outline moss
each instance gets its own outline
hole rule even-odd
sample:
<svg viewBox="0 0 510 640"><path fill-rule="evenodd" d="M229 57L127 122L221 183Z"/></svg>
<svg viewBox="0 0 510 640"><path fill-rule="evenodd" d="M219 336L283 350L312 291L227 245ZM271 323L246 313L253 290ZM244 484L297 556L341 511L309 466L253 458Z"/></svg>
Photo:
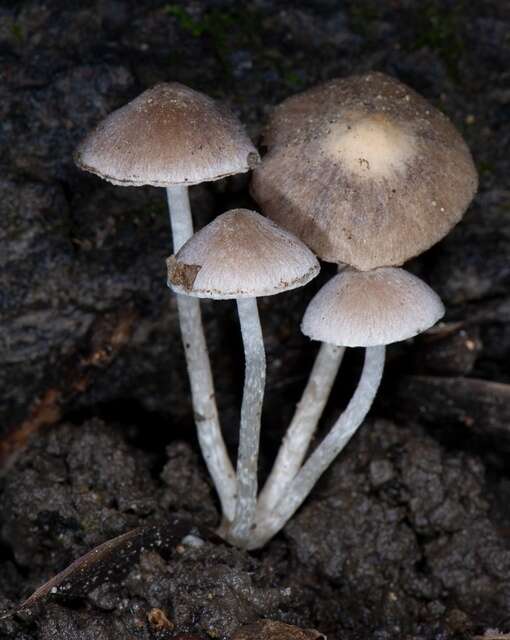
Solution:
<svg viewBox="0 0 510 640"><path fill-rule="evenodd" d="M374 23L381 19L381 6L378 2L371 0L359 2L357 1L349 3L348 9L350 25L353 32L365 38L369 38L372 36L373 32Z"/></svg>
<svg viewBox="0 0 510 640"><path fill-rule="evenodd" d="M489 175L494 173L496 169L495 165L492 163L488 161L483 161L483 160L477 162L477 167L480 174L485 175Z"/></svg>
<svg viewBox="0 0 510 640"><path fill-rule="evenodd" d="M205 37L209 39L216 56L228 72L231 71L228 56L231 50L241 47L255 47L259 44L257 35L261 16L260 12L250 7L229 10L211 9L206 10L198 17L194 17L184 6L176 4L168 4L163 7L164 13L175 18L180 28L195 38Z"/></svg>
<svg viewBox="0 0 510 640"><path fill-rule="evenodd" d="M454 79L458 79L459 67L459 62L465 51L463 35L463 27L466 21L466 14L468 10L467 0L456 0L448 4L442 0L427 0L416 4L413 8L400 10L400 19L403 24L409 24L412 28L413 35L410 39L404 38L401 42L402 48L408 51L414 51L426 47L435 52L441 59L445 65L450 76ZM389 15L388 6L375 0L350 0L347 6L351 29L356 33L366 39L368 47L373 38L376 24Z"/></svg>
<svg viewBox="0 0 510 640"><path fill-rule="evenodd" d="M445 65L451 77L457 79L459 71L459 62L465 50L463 35L463 29L466 9L464 1L455 2L450 6L446 6L439 0L425 2L416 12L415 19L417 35L413 46L414 50L426 47L438 54Z"/></svg>
<svg viewBox="0 0 510 640"><path fill-rule="evenodd" d="M175 4L168 4L163 7L162 12L177 19L178 24L181 29L188 32L195 37L200 37L203 33L204 29L202 24L189 15L185 8Z"/></svg>
<svg viewBox="0 0 510 640"><path fill-rule="evenodd" d="M259 75L265 71L276 72L286 87L293 92L301 90L307 85L301 73L293 65L296 60L289 60L280 49L272 46L271 27L263 26L268 13L250 6L221 9L215 8L205 9L202 13L195 15L184 5L174 3L163 6L163 12L174 19L181 30L194 38L208 40L216 58L223 69L224 75L228 78L233 79L232 53L241 50L248 50L254 61L253 65Z"/></svg>
<svg viewBox="0 0 510 640"><path fill-rule="evenodd" d="M25 40L25 34L22 25L16 22L13 22L10 27L10 31L13 38L17 44L23 44Z"/></svg>
<svg viewBox="0 0 510 640"><path fill-rule="evenodd" d="M292 70L287 70L283 72L283 80L286 86L293 90L299 90L303 89L306 83L303 78L299 74Z"/></svg>

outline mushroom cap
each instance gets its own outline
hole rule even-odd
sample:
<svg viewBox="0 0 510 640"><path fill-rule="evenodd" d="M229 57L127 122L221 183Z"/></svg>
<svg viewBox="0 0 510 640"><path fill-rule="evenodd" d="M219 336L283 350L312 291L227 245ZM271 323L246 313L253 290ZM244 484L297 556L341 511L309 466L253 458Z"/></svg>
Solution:
<svg viewBox="0 0 510 640"><path fill-rule="evenodd" d="M75 162L81 169L92 172L116 185L133 186L151 185L165 187L177 184L195 184L219 179L229 175L246 172L258 163L259 155L237 118L229 111L208 96L177 83L160 83L147 90L126 105L108 115L79 145L75 154Z"/></svg>
<svg viewBox="0 0 510 640"><path fill-rule="evenodd" d="M199 231L181 247L177 254L168 258L168 284L175 292L202 298L227 299L265 296L275 294L302 286L316 276L320 268L316 257L299 239L258 213L245 209L234 209L220 215Z"/></svg>
<svg viewBox="0 0 510 640"><path fill-rule="evenodd" d="M351 268L346 268L331 280L316 294L307 307L301 325L302 332L313 339L339 346L356 347L364 347L389 344L410 338L433 326L444 314L444 307L439 297L429 286L416 276L402 269L393 267L384 267L369 271L361 272Z"/></svg>
<svg viewBox="0 0 510 640"><path fill-rule="evenodd" d="M251 187L253 195L264 213L305 241L321 259L333 262L343 262L362 270L401 264L438 242L460 220L477 189L477 173L470 153L461 136L445 115L408 87L383 73L370 73L366 75L333 80L286 100L275 109L263 137L269 151L254 173Z"/></svg>

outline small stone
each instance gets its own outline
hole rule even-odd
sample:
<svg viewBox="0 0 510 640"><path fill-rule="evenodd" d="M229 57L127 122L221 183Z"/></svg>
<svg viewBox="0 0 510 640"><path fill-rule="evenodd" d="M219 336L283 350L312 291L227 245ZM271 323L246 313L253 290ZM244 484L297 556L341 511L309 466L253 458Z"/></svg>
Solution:
<svg viewBox="0 0 510 640"><path fill-rule="evenodd" d="M370 479L372 486L379 487L392 479L395 475L393 466L389 460L375 460L370 463L369 474L370 472Z"/></svg>

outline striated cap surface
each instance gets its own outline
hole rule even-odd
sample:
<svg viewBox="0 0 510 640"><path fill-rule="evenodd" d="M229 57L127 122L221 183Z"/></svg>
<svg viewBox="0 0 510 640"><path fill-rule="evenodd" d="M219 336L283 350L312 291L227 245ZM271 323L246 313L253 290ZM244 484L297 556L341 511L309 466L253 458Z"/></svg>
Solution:
<svg viewBox="0 0 510 640"><path fill-rule="evenodd" d="M75 162L80 168L93 173L117 185L134 186L151 185L164 187L176 184L195 184L219 179L226 176L247 171L259 162L258 153L235 116L208 96L177 83L160 83L149 89L123 107L111 113L82 141L75 153Z"/></svg>
<svg viewBox="0 0 510 640"><path fill-rule="evenodd" d="M303 318L301 328L303 333L312 339L337 345L351 347L384 345L404 340L419 334L434 325L444 314L444 306L438 296L423 280L400 268L388 267L362 272L348 267L331 280L317 293L308 306Z"/></svg>
<svg viewBox="0 0 510 640"><path fill-rule="evenodd" d="M305 241L319 257L327 261L345 263L362 270L401 264L438 242L460 220L477 189L478 179L471 155L461 136L445 115L404 84L380 72L330 81L286 100L274 110L263 139L269 151L253 175L251 191L264 213Z"/></svg>
<svg viewBox="0 0 510 640"><path fill-rule="evenodd" d="M195 234L176 254L168 259L168 284L176 292L203 298L226 299L271 295L302 286L316 276L320 269L319 264L313 253L297 238L268 219L253 211L242 209L235 209L222 214Z"/></svg>

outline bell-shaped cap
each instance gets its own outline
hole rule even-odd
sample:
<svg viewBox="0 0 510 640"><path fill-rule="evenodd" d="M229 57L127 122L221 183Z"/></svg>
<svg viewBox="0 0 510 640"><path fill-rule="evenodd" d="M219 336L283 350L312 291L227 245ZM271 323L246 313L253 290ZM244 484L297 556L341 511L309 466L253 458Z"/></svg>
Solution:
<svg viewBox="0 0 510 640"><path fill-rule="evenodd" d="M320 268L316 257L300 240L268 219L253 211L242 209L234 209L220 215L186 242L176 255L168 258L168 285L178 293L204 298L221 299L231 299L272 295L304 285L317 275Z"/></svg>
<svg viewBox="0 0 510 640"><path fill-rule="evenodd" d="M477 189L477 173L470 153L461 136L445 115L408 87L379 72L333 80L286 100L275 109L265 133L264 141L269 151L254 173L251 189L264 214L305 241L321 259L332 262L343 262L361 270L401 264L422 252L441 239L460 220Z"/></svg>
<svg viewBox="0 0 510 640"><path fill-rule="evenodd" d="M381 268L363 272L347 267L326 284L315 296L308 305L301 324L302 332L310 338L339 346L354 347L364 347L390 344L410 338L430 328L444 315L444 307L439 297L429 286L416 276L402 269L393 267Z"/></svg>
<svg viewBox="0 0 510 640"><path fill-rule="evenodd" d="M177 83L160 83L149 89L123 107L111 113L82 141L75 154L75 162L80 168L92 172L116 185L133 186L150 185L164 187L179 184L196 184L247 171L258 163L260 156L235 116L208 96Z"/></svg>

